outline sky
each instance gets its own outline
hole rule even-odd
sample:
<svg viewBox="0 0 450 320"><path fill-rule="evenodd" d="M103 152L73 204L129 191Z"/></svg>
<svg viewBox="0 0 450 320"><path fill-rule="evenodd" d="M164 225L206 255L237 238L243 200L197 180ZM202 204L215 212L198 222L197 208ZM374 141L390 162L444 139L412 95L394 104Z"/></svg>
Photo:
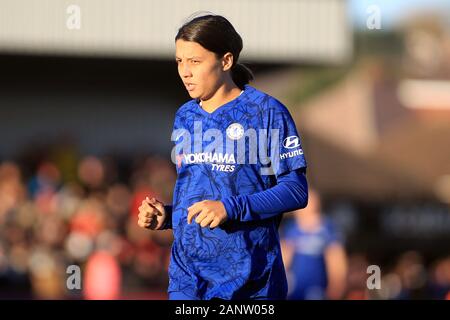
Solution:
<svg viewBox="0 0 450 320"><path fill-rule="evenodd" d="M356 28L366 28L366 21L370 14L366 11L369 6L376 5L380 8L381 22L381 27L389 29L406 16L414 12L428 10L436 11L445 14L450 21L450 0L347 0L351 17Z"/></svg>

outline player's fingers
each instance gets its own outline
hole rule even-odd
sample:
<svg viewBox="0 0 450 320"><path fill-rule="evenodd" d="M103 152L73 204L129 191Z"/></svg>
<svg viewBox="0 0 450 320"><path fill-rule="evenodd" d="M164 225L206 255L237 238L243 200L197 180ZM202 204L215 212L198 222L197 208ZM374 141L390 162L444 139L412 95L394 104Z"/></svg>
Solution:
<svg viewBox="0 0 450 320"><path fill-rule="evenodd" d="M210 225L210 224L215 218L214 214L211 213L205 217L201 222L200 225L201 227L205 227L209 225Z"/></svg>
<svg viewBox="0 0 450 320"><path fill-rule="evenodd" d="M153 220L153 218L149 218L143 217L144 218L140 218L139 220L144 223L151 223Z"/></svg>
<svg viewBox="0 0 450 320"><path fill-rule="evenodd" d="M144 209L150 206L148 202L144 199L142 202L140 207L138 208L143 209Z"/></svg>
<svg viewBox="0 0 450 320"><path fill-rule="evenodd" d="M145 202L141 205L143 209L150 211L154 209L156 209L147 202Z"/></svg>
<svg viewBox="0 0 450 320"><path fill-rule="evenodd" d="M159 201L154 198L148 199L150 198L146 197L146 201L157 210L157 214L160 215L165 211L163 203Z"/></svg>
<svg viewBox="0 0 450 320"><path fill-rule="evenodd" d="M147 218L144 212L140 212L138 216L138 221L140 221L145 222L146 217Z"/></svg>
<svg viewBox="0 0 450 320"><path fill-rule="evenodd" d="M195 222L199 224L208 216L210 212L206 209L202 209L204 210L201 210L198 214L195 219Z"/></svg>
<svg viewBox="0 0 450 320"><path fill-rule="evenodd" d="M156 223L155 229L158 230L160 230L164 224L165 221L161 219L159 220L157 220Z"/></svg>
<svg viewBox="0 0 450 320"><path fill-rule="evenodd" d="M188 208L188 214L187 219L189 225L191 223L194 216L201 211L202 204L199 202L195 203L195 204Z"/></svg>
<svg viewBox="0 0 450 320"><path fill-rule="evenodd" d="M146 217L152 217L157 214L158 214L158 210L147 203L143 204L143 209L142 211Z"/></svg>
<svg viewBox="0 0 450 320"><path fill-rule="evenodd" d="M155 214L144 209L139 212L138 217L139 219L144 221L146 219L151 219L153 218Z"/></svg>
<svg viewBox="0 0 450 320"><path fill-rule="evenodd" d="M202 208L198 207L195 209L190 211L189 215L188 216L188 223L191 224L193 219L198 215L202 214Z"/></svg>
<svg viewBox="0 0 450 320"><path fill-rule="evenodd" d="M147 228L150 224L151 223L146 223L141 220L138 220L138 225L143 228Z"/></svg>
<svg viewBox="0 0 450 320"><path fill-rule="evenodd" d="M220 225L220 219L217 217L215 217L211 223L210 226L211 229L215 228Z"/></svg>

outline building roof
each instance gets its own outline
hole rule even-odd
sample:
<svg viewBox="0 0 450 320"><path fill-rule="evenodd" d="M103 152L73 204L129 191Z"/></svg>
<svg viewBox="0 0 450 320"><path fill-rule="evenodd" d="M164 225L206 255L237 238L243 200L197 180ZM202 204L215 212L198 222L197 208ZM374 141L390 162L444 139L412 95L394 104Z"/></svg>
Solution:
<svg viewBox="0 0 450 320"><path fill-rule="evenodd" d="M437 120L432 110L412 110L404 106L398 97L397 90L399 83L382 72L374 74L370 67L364 65L357 68L343 81L310 101L300 108L294 108L294 116L300 133L303 137L305 153L309 164L309 172L311 183L324 194L331 196L341 196L354 197L367 200L408 198L450 200L450 195L445 195L450 189L448 185L443 192L442 183L450 174L450 123L449 119L450 109L440 109L441 118Z"/></svg>

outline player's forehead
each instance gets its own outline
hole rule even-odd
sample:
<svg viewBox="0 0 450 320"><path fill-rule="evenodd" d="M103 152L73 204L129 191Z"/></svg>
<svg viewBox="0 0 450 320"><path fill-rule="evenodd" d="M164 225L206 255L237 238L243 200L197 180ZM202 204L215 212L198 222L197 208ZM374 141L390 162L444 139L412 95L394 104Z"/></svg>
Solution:
<svg viewBox="0 0 450 320"><path fill-rule="evenodd" d="M196 42L179 39L176 42L175 58L183 58L185 59L197 57L195 58L205 58L209 57L214 54L213 53L209 51Z"/></svg>

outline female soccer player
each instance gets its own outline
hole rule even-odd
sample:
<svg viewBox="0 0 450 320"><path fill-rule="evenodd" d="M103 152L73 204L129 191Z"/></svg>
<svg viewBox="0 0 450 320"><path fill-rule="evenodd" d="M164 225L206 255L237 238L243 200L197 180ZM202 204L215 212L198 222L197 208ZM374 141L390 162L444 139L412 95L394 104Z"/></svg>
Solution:
<svg viewBox="0 0 450 320"><path fill-rule="evenodd" d="M146 197L139 209L139 226L155 230L173 228L174 240L169 268L169 299L286 299L287 283L281 253L278 230L283 213L305 207L307 203L306 163L298 134L292 118L285 106L273 97L247 84L253 79L252 73L237 61L243 46L241 37L226 18L216 15L207 15L192 19L180 28L175 39L178 70L181 79L192 99L179 108L175 117L172 139L175 143L173 159L177 169L177 176L172 205L166 205L155 199Z"/></svg>

